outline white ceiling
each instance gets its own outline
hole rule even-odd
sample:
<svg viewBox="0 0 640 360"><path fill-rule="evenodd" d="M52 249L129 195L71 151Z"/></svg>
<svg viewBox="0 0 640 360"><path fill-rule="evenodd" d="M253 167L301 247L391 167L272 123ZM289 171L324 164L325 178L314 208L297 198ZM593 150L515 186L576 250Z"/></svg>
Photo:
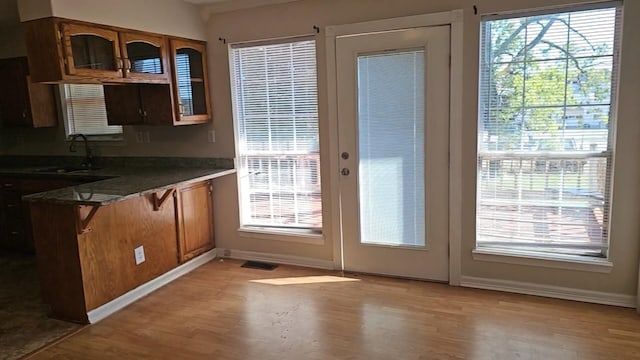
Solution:
<svg viewBox="0 0 640 360"><path fill-rule="evenodd" d="M291 2L297 0L182 0L185 2L203 6L209 13L222 12L272 4ZM17 0L0 0L0 27L15 25L20 23L17 5Z"/></svg>
<svg viewBox="0 0 640 360"><path fill-rule="evenodd" d="M223 2L231 2L235 0L182 0L189 3L198 4L211 4Z"/></svg>
<svg viewBox="0 0 640 360"><path fill-rule="evenodd" d="M182 0L182 1L200 6L203 11L207 14L224 12L263 6L291 2L299 0Z"/></svg>

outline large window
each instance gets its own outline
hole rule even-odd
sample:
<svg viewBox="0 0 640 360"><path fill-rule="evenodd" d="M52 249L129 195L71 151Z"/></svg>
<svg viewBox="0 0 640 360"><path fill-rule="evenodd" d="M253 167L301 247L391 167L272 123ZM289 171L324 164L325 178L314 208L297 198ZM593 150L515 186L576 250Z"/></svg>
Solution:
<svg viewBox="0 0 640 360"><path fill-rule="evenodd" d="M65 84L60 86L61 99L67 137L78 133L94 137L98 137L102 140L121 140L123 131L122 126L114 126L108 125L104 94L102 85L86 84Z"/></svg>
<svg viewBox="0 0 640 360"><path fill-rule="evenodd" d="M621 8L609 3L567 12L537 13L530 16L482 19L481 50L480 100L478 137L477 248L555 254L607 257L612 165L618 42Z"/></svg>
<svg viewBox="0 0 640 360"><path fill-rule="evenodd" d="M302 40L293 42L233 46L231 50L231 75L237 150L241 217L242 226L310 229L319 230L322 225L320 179L317 91L316 54L315 40Z"/></svg>

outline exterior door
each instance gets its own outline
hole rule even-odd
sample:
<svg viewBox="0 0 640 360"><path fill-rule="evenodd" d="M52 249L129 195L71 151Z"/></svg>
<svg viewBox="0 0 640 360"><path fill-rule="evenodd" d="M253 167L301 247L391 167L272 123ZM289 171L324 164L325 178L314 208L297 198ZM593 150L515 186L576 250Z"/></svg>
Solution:
<svg viewBox="0 0 640 360"><path fill-rule="evenodd" d="M344 270L440 281L448 281L448 210L449 92L450 26L438 26L336 37L336 53L339 137L341 178L340 183L343 260Z"/></svg>

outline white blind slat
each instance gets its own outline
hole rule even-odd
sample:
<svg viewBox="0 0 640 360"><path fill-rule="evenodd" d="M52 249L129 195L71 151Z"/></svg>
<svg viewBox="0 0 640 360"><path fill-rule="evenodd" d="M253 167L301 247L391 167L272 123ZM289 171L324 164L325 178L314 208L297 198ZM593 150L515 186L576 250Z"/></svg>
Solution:
<svg viewBox="0 0 640 360"><path fill-rule="evenodd" d="M90 135L107 135L122 134L122 126L112 126L108 125L106 108L104 100L103 85L85 84L65 84L62 93L64 109L66 109L67 129L67 135L79 134Z"/></svg>
<svg viewBox="0 0 640 360"><path fill-rule="evenodd" d="M478 128L477 248L515 249L551 253L607 257L613 148L612 133L614 122L612 110L616 86L616 72L621 9L614 4L609 7L502 19L483 20L481 31L480 110Z"/></svg>

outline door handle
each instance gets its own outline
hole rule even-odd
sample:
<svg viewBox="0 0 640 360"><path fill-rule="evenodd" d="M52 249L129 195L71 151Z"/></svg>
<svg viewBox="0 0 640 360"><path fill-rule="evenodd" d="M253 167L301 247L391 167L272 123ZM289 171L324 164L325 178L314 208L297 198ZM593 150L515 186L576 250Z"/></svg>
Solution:
<svg viewBox="0 0 640 360"><path fill-rule="evenodd" d="M344 168L341 170L341 174L344 176L348 176L350 174L350 170L348 168Z"/></svg>

